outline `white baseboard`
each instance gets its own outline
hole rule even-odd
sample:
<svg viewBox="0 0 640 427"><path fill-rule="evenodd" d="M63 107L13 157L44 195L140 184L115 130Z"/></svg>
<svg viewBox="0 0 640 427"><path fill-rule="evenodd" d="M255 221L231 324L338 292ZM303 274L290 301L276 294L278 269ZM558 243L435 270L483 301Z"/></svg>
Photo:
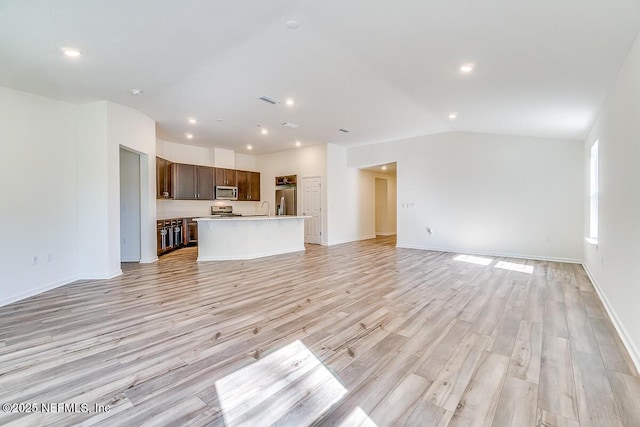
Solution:
<svg viewBox="0 0 640 427"><path fill-rule="evenodd" d="M104 280L113 278L123 274L122 269L118 269L106 274L96 274L82 275L78 278L81 280Z"/></svg>
<svg viewBox="0 0 640 427"><path fill-rule="evenodd" d="M4 298L0 302L0 307L31 297L36 295L76 281L79 278L75 277L72 277L60 280L59 280L37 288L31 289L27 291L14 295Z"/></svg>
<svg viewBox="0 0 640 427"><path fill-rule="evenodd" d="M146 264L156 262L158 261L158 256L147 259L142 259L138 262L141 264Z"/></svg>
<svg viewBox="0 0 640 427"><path fill-rule="evenodd" d="M617 315L615 311L607 299L606 295L597 281L590 271L586 263L582 263L583 266L601 301L602 301L606 311L619 336L630 356L634 364L637 371L640 372L640 353Z"/></svg>
<svg viewBox="0 0 640 427"><path fill-rule="evenodd" d="M377 237L374 233L373 235L369 235L356 238L348 239L338 240L327 242L326 246L333 246L335 245L348 243L365 240L374 239Z"/></svg>
<svg viewBox="0 0 640 427"><path fill-rule="evenodd" d="M376 236L392 236L398 234L395 232L376 232Z"/></svg>
<svg viewBox="0 0 640 427"><path fill-rule="evenodd" d="M139 262L140 260L140 258L121 258L121 262Z"/></svg>
<svg viewBox="0 0 640 427"><path fill-rule="evenodd" d="M427 250L440 252L455 253L468 254L472 255L489 256L511 258L527 259L531 260L546 261L569 263L582 264L582 259L564 258L550 257L538 255L520 254L485 251L471 251L452 248L448 248L432 247L420 245L415 245L397 244L396 247L401 248Z"/></svg>

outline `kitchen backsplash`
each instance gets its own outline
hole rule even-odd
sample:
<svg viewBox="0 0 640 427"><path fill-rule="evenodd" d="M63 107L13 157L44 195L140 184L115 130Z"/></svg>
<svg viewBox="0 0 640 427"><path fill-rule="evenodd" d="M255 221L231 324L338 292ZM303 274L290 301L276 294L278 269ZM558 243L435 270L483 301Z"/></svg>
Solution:
<svg viewBox="0 0 640 427"><path fill-rule="evenodd" d="M187 200L156 200L156 213L157 219L206 216L211 215L211 205L223 205L227 206L232 205L234 213L247 214L251 214L266 213L266 208L260 209L260 202L249 202L245 201L239 202L235 201Z"/></svg>

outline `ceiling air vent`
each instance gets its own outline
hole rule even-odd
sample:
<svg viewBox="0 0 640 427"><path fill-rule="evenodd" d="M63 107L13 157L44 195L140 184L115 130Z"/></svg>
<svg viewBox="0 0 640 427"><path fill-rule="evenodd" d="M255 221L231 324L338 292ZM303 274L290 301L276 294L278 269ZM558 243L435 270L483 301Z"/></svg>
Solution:
<svg viewBox="0 0 640 427"><path fill-rule="evenodd" d="M342 128L340 128L339 131L345 133L349 133L350 131L346 129Z"/></svg>
<svg viewBox="0 0 640 427"><path fill-rule="evenodd" d="M276 104L279 102L274 99L267 96L262 96L257 99L259 99L265 102L272 104Z"/></svg>

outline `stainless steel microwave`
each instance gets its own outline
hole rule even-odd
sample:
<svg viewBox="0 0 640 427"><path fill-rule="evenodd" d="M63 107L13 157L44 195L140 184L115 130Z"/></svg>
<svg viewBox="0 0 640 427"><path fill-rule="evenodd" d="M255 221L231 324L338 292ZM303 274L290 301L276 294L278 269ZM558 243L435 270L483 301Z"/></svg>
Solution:
<svg viewBox="0 0 640 427"><path fill-rule="evenodd" d="M238 188L234 186L215 186L215 199L220 200L238 200Z"/></svg>

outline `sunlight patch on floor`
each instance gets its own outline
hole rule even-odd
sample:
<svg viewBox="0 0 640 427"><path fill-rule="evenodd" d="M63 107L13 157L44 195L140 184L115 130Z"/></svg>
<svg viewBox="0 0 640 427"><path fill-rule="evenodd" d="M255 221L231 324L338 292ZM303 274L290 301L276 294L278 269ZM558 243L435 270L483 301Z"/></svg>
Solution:
<svg viewBox="0 0 640 427"><path fill-rule="evenodd" d="M454 258L455 259L453 260L466 262L485 266L489 265L493 260L494 259L480 257L469 255L465 255L461 254Z"/></svg>
<svg viewBox="0 0 640 427"><path fill-rule="evenodd" d="M226 426L258 426L275 424L298 426L311 424L327 411L347 393L346 389L312 352L299 340L285 346L257 361L228 375L215 383L217 393Z"/></svg>
<svg viewBox="0 0 640 427"><path fill-rule="evenodd" d="M339 427L349 427L353 426L366 427L378 427L358 405L350 414L349 414L347 418L342 421L339 425Z"/></svg>
<svg viewBox="0 0 640 427"><path fill-rule="evenodd" d="M500 268L530 274L534 273L533 272L533 266L522 264L507 262L503 261L499 261L495 266L496 268Z"/></svg>

